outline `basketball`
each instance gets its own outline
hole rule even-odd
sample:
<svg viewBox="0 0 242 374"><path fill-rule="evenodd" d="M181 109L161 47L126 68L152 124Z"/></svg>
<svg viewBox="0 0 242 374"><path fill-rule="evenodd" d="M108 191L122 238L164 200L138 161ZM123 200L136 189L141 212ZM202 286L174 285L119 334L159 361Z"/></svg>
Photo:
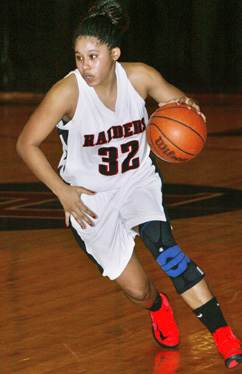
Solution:
<svg viewBox="0 0 242 374"><path fill-rule="evenodd" d="M151 115L147 125L147 129L146 134L148 143L153 153L162 160L173 163L184 163L196 157L201 151L206 141L207 133L207 129L206 124L203 119L194 108L190 108L185 104L180 104L172 103L159 108Z"/></svg>

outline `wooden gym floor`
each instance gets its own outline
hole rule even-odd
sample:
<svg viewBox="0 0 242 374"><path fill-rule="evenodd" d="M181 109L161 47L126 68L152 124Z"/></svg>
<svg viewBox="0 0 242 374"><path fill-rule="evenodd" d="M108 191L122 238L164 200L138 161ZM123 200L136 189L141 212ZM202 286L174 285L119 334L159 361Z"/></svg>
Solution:
<svg viewBox="0 0 242 374"><path fill-rule="evenodd" d="M39 100L38 96L15 94L1 94L0 106L0 267L1 294L0 313L0 374L137 374L159 374L228 373L223 361L219 356L210 334L177 295L170 281L161 271L141 242L137 238L137 251L149 275L160 289L169 295L180 331L181 339L179 347L174 350L161 349L153 339L150 320L147 312L132 305L113 282L100 276L94 264L88 260L78 247L69 229L65 228L61 210L54 196L42 192L42 186L28 170L15 152L15 145L18 134ZM237 336L242 340L242 270L241 257L242 215L242 96L197 95L206 114L209 134L205 148L197 158L185 164L175 165L159 161L165 180L165 193L173 222L175 238L186 253L205 270L228 322ZM55 168L62 153L57 134L53 133L42 146ZM242 364L232 371L239 374L242 370ZM150 103L149 112L154 109Z"/></svg>

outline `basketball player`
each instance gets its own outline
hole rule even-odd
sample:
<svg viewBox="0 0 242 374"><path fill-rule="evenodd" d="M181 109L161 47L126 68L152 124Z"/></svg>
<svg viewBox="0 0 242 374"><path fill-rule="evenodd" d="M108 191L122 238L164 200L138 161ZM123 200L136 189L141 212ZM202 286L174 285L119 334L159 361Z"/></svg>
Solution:
<svg viewBox="0 0 242 374"><path fill-rule="evenodd" d="M128 299L135 304L148 310L151 318L154 337L158 344L167 348L176 347L179 342L179 334L167 296L163 293L159 292L154 284L147 276L134 249L134 238L138 234L161 268L171 279L177 292L212 334L219 351L229 369L242 362L242 349L240 341L235 337L226 322L217 301L209 287L203 271L189 258L183 252L173 237L168 216L162 202L162 180L160 172L150 156L150 150L147 143L145 131L148 118L145 106L145 100L148 94L161 105L166 102L186 103L200 112L199 106L181 91L169 83L152 67L138 63L119 63L121 37L127 25L125 14L117 1L102 0L91 10L89 16L82 20L76 32L74 46L77 69L53 86L30 118L19 137L17 144L17 151L34 174L53 191L59 199L64 209L66 226L70 225L79 245L97 265L102 274L115 281L123 290ZM63 154L59 166L59 175L55 173L39 146L55 127L56 123L63 146Z"/></svg>

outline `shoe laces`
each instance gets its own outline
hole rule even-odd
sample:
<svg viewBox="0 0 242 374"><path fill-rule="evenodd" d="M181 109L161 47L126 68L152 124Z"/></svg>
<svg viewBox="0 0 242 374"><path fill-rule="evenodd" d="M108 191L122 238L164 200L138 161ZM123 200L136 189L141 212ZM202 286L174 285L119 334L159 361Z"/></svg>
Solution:
<svg viewBox="0 0 242 374"><path fill-rule="evenodd" d="M164 319L165 321L166 326L175 326L175 323L172 316L172 312L170 306L162 305L160 309L161 310L155 311L157 312L153 312L149 313L151 314L152 321L157 325L159 325L159 323L164 323ZM163 312L167 312L171 315L167 319Z"/></svg>

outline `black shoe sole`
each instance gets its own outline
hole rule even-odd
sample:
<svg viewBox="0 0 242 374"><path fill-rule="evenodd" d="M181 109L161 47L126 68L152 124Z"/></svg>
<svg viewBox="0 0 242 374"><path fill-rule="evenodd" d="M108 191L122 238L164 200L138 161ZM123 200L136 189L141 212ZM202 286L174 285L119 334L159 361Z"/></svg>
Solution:
<svg viewBox="0 0 242 374"><path fill-rule="evenodd" d="M230 369L235 367L241 363L242 363L242 354L236 354L238 355L234 355L225 360L225 363L226 367ZM237 364L234 366L230 367L230 365L232 361L236 361Z"/></svg>

